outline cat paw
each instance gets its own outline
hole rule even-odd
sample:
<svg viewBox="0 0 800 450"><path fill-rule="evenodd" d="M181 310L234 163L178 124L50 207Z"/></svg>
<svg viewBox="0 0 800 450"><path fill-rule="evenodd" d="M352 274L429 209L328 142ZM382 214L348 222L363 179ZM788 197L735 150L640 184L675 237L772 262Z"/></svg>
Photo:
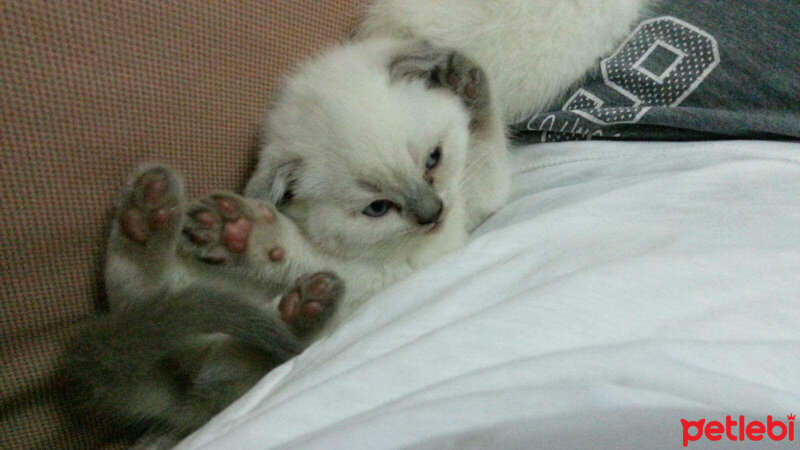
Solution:
<svg viewBox="0 0 800 450"><path fill-rule="evenodd" d="M227 264L246 257L254 252L264 251L271 262L282 262L286 256L285 250L279 245L279 229L277 225L277 209L261 201L246 198L230 193L216 193L198 201L189 209L182 233L186 238L182 244L182 249L205 263L214 264ZM253 234L258 234L258 239L253 239Z"/></svg>
<svg viewBox="0 0 800 450"><path fill-rule="evenodd" d="M318 272L313 274L307 274L297 278L295 287L288 293L281 298L278 308L280 313L281 319L301 336L319 331L335 310L344 292L344 283L338 276L330 272Z"/></svg>
<svg viewBox="0 0 800 450"><path fill-rule="evenodd" d="M143 169L125 189L120 202L120 208L117 219L121 233L127 240L140 245L145 245L151 242L164 240L173 238L179 225L182 212L183 194L181 183L178 177L168 168L156 165Z"/></svg>
<svg viewBox="0 0 800 450"><path fill-rule="evenodd" d="M427 81L428 85L435 88L440 87L447 88L462 99L465 104L473 111L488 107L489 103L489 88L486 76L482 68L476 63L462 53L452 49L435 47L426 41L419 41L394 58L390 64L390 73L393 78L419 78Z"/></svg>
<svg viewBox="0 0 800 450"><path fill-rule="evenodd" d="M479 66L460 52L452 51L447 54L444 64L437 65L434 71L434 78L440 85L448 88L464 100L467 105L471 106L479 102L483 96L488 96L488 86L484 72Z"/></svg>

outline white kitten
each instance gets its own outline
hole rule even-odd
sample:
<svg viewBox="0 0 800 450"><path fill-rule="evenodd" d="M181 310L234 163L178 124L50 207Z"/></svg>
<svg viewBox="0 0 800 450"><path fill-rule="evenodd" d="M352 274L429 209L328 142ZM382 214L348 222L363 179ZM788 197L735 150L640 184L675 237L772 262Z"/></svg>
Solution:
<svg viewBox="0 0 800 450"><path fill-rule="evenodd" d="M340 311L345 314L377 290L462 244L470 231L505 202L511 187L504 130L481 68L452 50L435 48L420 41L376 38L339 47L306 64L286 81L267 117L264 146L258 168L247 188L246 196L275 202L309 240L317 264L327 262L345 281L347 288ZM308 263L305 270L312 269L315 263Z"/></svg>

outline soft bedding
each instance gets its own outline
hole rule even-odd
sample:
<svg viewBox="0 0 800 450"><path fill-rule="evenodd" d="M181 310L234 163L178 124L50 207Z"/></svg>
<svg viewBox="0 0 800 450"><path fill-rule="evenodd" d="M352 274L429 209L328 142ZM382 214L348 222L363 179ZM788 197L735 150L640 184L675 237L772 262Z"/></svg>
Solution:
<svg viewBox="0 0 800 450"><path fill-rule="evenodd" d="M653 143L579 142L527 146L514 150L515 194L510 204L479 228L467 246L371 299L336 332L270 374L249 393L184 442L179 448L457 448L684 448L718 447L744 436L747 447L777 444L766 432L739 430L739 421L771 423L774 437L786 426L783 445L796 445L788 432L795 424L786 417L800 410L800 144L742 141L738 142ZM726 431L698 430L699 420L719 421Z"/></svg>

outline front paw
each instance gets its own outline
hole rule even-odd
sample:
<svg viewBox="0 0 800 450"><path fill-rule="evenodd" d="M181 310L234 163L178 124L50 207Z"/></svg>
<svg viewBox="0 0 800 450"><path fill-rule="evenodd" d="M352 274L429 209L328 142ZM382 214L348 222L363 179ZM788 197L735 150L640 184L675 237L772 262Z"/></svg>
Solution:
<svg viewBox="0 0 800 450"><path fill-rule="evenodd" d="M452 49L435 47L426 41L419 41L403 51L390 62L390 74L393 79L419 78L425 80L431 88L441 87L446 88L461 98L467 107L474 111L488 108L490 99L487 77L481 67L461 52Z"/></svg>
<svg viewBox="0 0 800 450"><path fill-rule="evenodd" d="M318 273L303 275L297 279L295 287L288 293L282 297L278 306L282 320L294 330L298 336L305 336L319 331L334 312L344 292L344 283L338 276L330 272L318 272Z"/></svg>
<svg viewBox="0 0 800 450"><path fill-rule="evenodd" d="M278 213L275 207L258 200L247 199L233 193L215 193L196 202L189 210L183 230L184 239L181 246L182 251L204 263L218 265L234 265L259 264L267 260L274 263L283 262L286 257L286 251L281 244L281 229L277 219Z"/></svg>

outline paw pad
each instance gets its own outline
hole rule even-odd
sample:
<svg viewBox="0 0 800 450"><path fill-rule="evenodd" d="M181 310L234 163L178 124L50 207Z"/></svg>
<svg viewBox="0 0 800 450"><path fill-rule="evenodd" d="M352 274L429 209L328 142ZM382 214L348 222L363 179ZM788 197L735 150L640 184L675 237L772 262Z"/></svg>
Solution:
<svg viewBox="0 0 800 450"><path fill-rule="evenodd" d="M233 260L236 256L247 253L254 228L261 223L274 223L276 219L275 213L265 204L255 204L254 200L244 198L234 194L218 193L200 200L190 209L183 233L189 241L182 244L183 248L194 254L202 261L213 264L222 264ZM273 263L285 259L285 251L273 245L267 255Z"/></svg>
<svg viewBox="0 0 800 450"><path fill-rule="evenodd" d="M278 307L283 321L294 328L300 334L314 331L321 327L326 319L333 313L343 293L343 284L340 278L331 272L319 272L311 275L305 275L297 279L295 288L290 292L282 297Z"/></svg>
<svg viewBox="0 0 800 450"><path fill-rule="evenodd" d="M122 200L122 210L119 221L122 233L130 240L143 245L160 233L169 231L171 237L172 233L169 226L179 214L179 206L182 200L182 195L180 185L176 177L167 169L163 167L155 167L140 174L128 188L128 192Z"/></svg>

